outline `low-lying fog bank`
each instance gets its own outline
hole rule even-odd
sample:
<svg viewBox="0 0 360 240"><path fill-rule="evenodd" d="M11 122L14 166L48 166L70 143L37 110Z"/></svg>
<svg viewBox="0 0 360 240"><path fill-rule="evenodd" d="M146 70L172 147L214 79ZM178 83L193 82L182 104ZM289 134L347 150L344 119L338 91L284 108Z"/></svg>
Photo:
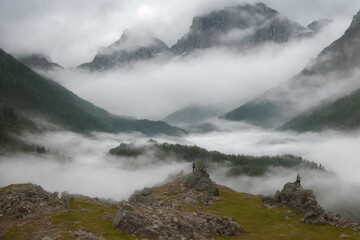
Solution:
<svg viewBox="0 0 360 240"><path fill-rule="evenodd" d="M131 142L137 144L143 144L149 139L139 134L121 134L117 135L103 134L94 134L90 137L67 132L58 131L40 135L27 135L22 138L26 141L43 146L52 151L48 154L22 153L0 155L0 186L16 183L31 182L42 186L48 191L67 191L95 197L110 198L117 200L127 199L136 189L140 189L162 183L171 174L175 174L181 171L191 172L191 164L173 159L166 161L159 161L148 156L143 156L136 158L115 157L108 154L109 149L118 146L120 142ZM294 154L323 165L330 173L322 173L318 171L301 172L303 187L313 189L321 205L329 210L341 213L354 218L360 220L359 203L360 177L357 173L360 163L357 158L360 154L359 144L360 138L360 133L347 134L336 132L313 133L297 134L289 132L273 132L251 127L241 124L218 121L214 123L219 131L203 134L190 134L183 139L175 138L156 137L158 142L178 142L184 144L195 144L210 150L215 150L226 153L260 155ZM281 189L286 182L295 181L297 172L278 168L271 169L262 177L250 177L246 176L230 177L225 174L227 169L223 164L210 168L211 179L219 183L240 191L266 195L272 194Z"/></svg>

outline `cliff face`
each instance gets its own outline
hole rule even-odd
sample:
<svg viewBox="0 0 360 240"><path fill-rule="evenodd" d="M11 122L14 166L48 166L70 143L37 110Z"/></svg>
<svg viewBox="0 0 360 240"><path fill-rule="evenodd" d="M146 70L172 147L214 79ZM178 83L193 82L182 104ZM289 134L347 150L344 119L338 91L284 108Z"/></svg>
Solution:
<svg viewBox="0 0 360 240"><path fill-rule="evenodd" d="M311 28L306 28L295 22L288 19L275 10L268 7L262 3L258 3L253 5L248 4L232 7L228 7L222 10L212 12L203 16L198 16L194 18L188 33L179 40L171 49L175 54L187 54L195 50L221 46L235 48L240 50L244 50L261 44L269 41L277 43L281 43L286 42L293 38L311 37L316 33Z"/></svg>

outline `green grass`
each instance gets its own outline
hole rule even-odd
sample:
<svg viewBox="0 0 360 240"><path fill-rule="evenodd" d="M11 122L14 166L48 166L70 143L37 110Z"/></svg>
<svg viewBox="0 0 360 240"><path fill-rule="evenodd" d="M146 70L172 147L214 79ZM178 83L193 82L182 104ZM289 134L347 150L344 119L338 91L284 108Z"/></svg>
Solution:
<svg viewBox="0 0 360 240"><path fill-rule="evenodd" d="M63 233L66 238L63 239L75 239L68 231L75 231L81 228L85 231L90 232L98 236L103 236L106 240L119 239L130 240L137 239L133 237L121 232L113 227L112 222L112 216L109 218L104 218L105 214L115 214L117 209L108 205L102 204L87 198L76 198L75 200L71 201L69 211L55 215L50 218L52 223L58 225L62 226Z"/></svg>
<svg viewBox="0 0 360 240"><path fill-rule="evenodd" d="M305 224L299 220L303 217L303 214L288 208L276 208L268 209L262 202L262 196L255 196L244 193L239 193L226 188L221 188L220 191L221 196L219 201L208 208L209 211L234 218L247 233L234 239L254 239L258 240L279 239L292 239L296 240L325 239L329 240L334 239L340 239L340 235L346 234L351 237L348 239L360 239L360 234L350 229L337 228L329 225L315 225ZM286 218L286 211L292 211L292 213ZM227 239L218 237L215 239Z"/></svg>
<svg viewBox="0 0 360 240"><path fill-rule="evenodd" d="M102 236L108 240L116 240L120 239L125 240L135 240L136 238L128 235L114 228L112 224L112 216L117 210L117 209L109 205L99 203L89 198L76 198L70 202L69 210L53 214L36 214L32 219L16 220L15 224L4 232L5 234L5 240L24 240L33 239L38 233L43 232L47 233L55 230L61 233L61 240L75 240L76 238L73 234L74 231L81 230L92 233L98 236ZM15 188L17 185L12 185L6 188ZM107 214L111 215L108 219L103 217Z"/></svg>
<svg viewBox="0 0 360 240"><path fill-rule="evenodd" d="M301 240L324 239L328 240L337 239L343 239L339 236L347 236L347 239L360 239L360 233L356 232L351 229L338 228L328 225L315 225L305 224L299 220L303 218L303 214L290 208L274 208L268 209L262 202L262 197L244 193L240 193L224 187L220 187L220 199L212 205L208 207L201 205L188 205L178 206L179 210L194 212L205 212L232 217L247 233L236 237L226 238L213 234L212 237L219 240L231 239L248 240L267 240L276 239ZM47 231L50 229L57 229L61 234L61 239L66 240L74 240L73 232L80 229L103 237L108 240L122 239L125 240L133 240L138 239L114 228L112 224L112 217L117 211L116 207L107 204L103 204L90 198L80 197L70 201L69 209L51 214L39 214L35 216L34 220L21 220L15 224L5 232L6 239L13 239L20 240L31 239L36 236L36 232ZM164 187L160 187L153 190L163 199L168 200L179 197L176 193ZM15 188L17 185L12 185L6 188Z"/></svg>

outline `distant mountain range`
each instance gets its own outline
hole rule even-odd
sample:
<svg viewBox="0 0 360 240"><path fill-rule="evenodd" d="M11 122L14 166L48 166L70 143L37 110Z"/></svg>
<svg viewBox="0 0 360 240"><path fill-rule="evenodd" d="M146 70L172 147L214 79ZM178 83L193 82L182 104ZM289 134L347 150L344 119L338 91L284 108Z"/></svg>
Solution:
<svg viewBox="0 0 360 240"><path fill-rule="evenodd" d="M205 15L195 17L187 34L181 38L170 48L162 41L156 38L149 33L129 29L125 31L119 40L107 47L101 49L94 58L92 62L82 64L78 68L94 71L113 69L117 67L121 67L138 61L147 60L164 57L187 55L197 50L218 47L234 48L238 51L243 51L258 46L267 42L283 43L293 39L299 39L307 37L312 37L331 21L330 20L322 19L312 22L308 27L304 27L297 23L288 19L275 10L268 7L262 3L258 3L253 5L248 4L230 7L215 11Z"/></svg>
<svg viewBox="0 0 360 240"><path fill-rule="evenodd" d="M0 141L5 139L7 132L21 127L14 125L16 119L21 120L19 124L32 122L33 125L38 125L39 121L44 120L69 130L80 132L100 131L112 133L137 131L148 135L161 134L177 135L185 133L181 129L173 127L163 122L158 121L140 120L132 118L116 116L80 98L54 81L42 77L18 61L13 57L0 49Z"/></svg>
<svg viewBox="0 0 360 240"><path fill-rule="evenodd" d="M337 40L323 50L314 61L313 61L301 72L285 83L268 91L238 108L224 115L224 119L239 121L246 121L264 127L277 128L299 130L299 131L323 129L327 127L336 128L353 128L359 125L357 114L357 109L360 105L358 97L359 79L356 72L360 64L360 12L355 15L351 24L342 37ZM352 94L341 97L352 91L356 91Z"/></svg>
<svg viewBox="0 0 360 240"><path fill-rule="evenodd" d="M167 116L162 120L172 125L179 126L185 125L202 123L211 118L215 118L219 116L221 114L219 110L216 107L206 106L190 105L190 106L183 108L172 113Z"/></svg>
<svg viewBox="0 0 360 240"><path fill-rule="evenodd" d="M29 54L31 55L21 56L17 58L17 59L24 64L30 68L34 70L51 71L59 69L63 69L64 68L60 65L49 60L49 58L41 54Z"/></svg>
<svg viewBox="0 0 360 240"><path fill-rule="evenodd" d="M95 57L92 62L82 64L78 67L82 69L94 71L112 69L117 67L121 67L127 64L133 63L142 60L148 60L165 55L169 54L169 47L162 41L156 38L149 33L138 32L129 28L128 30L125 30L120 39L112 44L106 48L102 48Z"/></svg>

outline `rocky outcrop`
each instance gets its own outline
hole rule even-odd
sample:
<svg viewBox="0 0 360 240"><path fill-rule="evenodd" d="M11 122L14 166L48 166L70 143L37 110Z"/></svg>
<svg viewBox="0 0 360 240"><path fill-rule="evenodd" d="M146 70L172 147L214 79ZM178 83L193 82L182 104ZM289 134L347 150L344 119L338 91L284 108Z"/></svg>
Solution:
<svg viewBox="0 0 360 240"><path fill-rule="evenodd" d="M280 207L285 206L293 208L305 214L303 219L304 223L311 224L329 224L337 227L348 228L352 228L357 231L360 231L360 224L336 214L329 212L325 211L318 203L314 194L312 190L304 189L300 184L290 182L285 184L284 188L280 191L276 192L273 197L264 197L263 202L267 205L273 207Z"/></svg>
<svg viewBox="0 0 360 240"><path fill-rule="evenodd" d="M312 37L315 33L310 28L306 28L295 22L288 19L275 10L270 8L261 2L253 5L248 4L237 6L227 7L221 10L214 11L208 14L202 16L198 16L194 18L188 33L180 39L175 45L171 47L171 51L177 54L188 54L193 51L199 49L203 49L215 47L228 47L235 48L239 50L245 50L269 41L277 43L282 43L294 38Z"/></svg>
<svg viewBox="0 0 360 240"><path fill-rule="evenodd" d="M186 175L181 174L174 180L161 187L151 189L147 188L141 191L137 191L130 197L128 202L123 202L119 204L119 209L113 220L113 225L122 231L137 236L150 239L209 239L212 234L220 236L237 236L245 231L231 218L224 216L220 216L199 211L185 211L184 207L188 206L194 208L209 205L218 200L219 192L215 183L213 183L203 167L198 167L192 174Z"/></svg>
<svg viewBox="0 0 360 240"><path fill-rule="evenodd" d="M57 193L49 193L44 190L39 186L31 184L24 184L20 185L10 185L9 187L0 190L0 216L14 216L17 218L22 218L29 214L36 212L46 212L55 209L60 209L64 206Z"/></svg>

